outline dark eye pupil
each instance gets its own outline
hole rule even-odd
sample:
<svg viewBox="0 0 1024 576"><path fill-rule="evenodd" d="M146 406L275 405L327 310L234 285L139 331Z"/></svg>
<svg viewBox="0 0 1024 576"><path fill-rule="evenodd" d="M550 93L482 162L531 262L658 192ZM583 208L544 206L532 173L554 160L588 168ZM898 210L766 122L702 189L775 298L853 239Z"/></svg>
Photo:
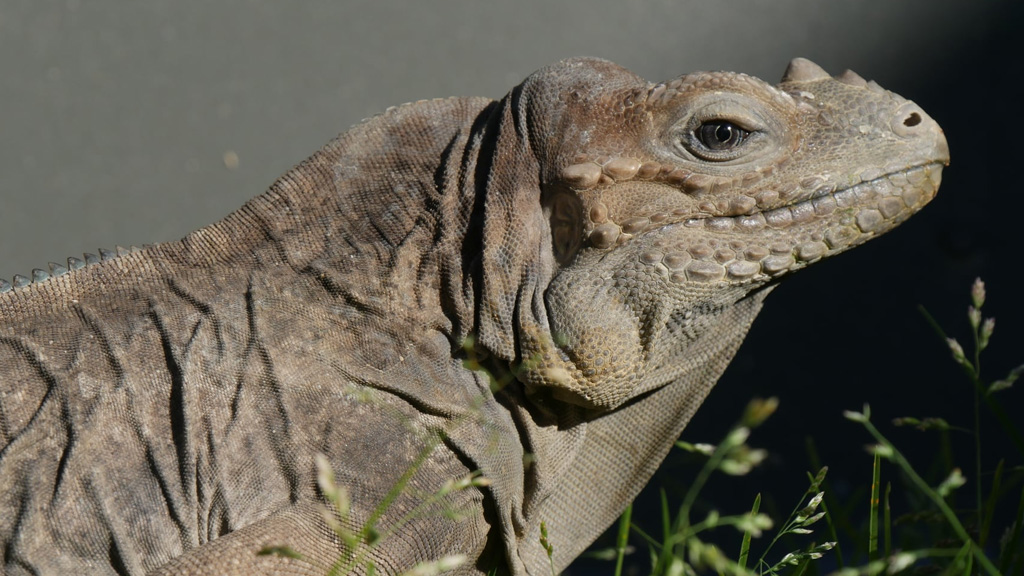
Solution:
<svg viewBox="0 0 1024 576"><path fill-rule="evenodd" d="M732 149L739 145L747 135L747 131L729 122L723 121L711 121L703 124L699 127L696 134L701 143L711 150L720 151Z"/></svg>

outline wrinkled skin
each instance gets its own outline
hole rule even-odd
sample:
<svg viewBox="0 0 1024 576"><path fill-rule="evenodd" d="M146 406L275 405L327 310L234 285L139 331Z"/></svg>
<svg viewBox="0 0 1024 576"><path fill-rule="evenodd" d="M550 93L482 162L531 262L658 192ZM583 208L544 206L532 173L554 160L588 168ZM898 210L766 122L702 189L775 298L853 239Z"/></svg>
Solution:
<svg viewBox="0 0 1024 576"><path fill-rule="evenodd" d="M78 260L0 287L0 527L6 573L322 574L345 550L324 519L314 460L320 453L351 497L352 512L338 520L355 532L371 521L382 538L357 550L381 572L395 573L448 554L467 554L463 572L549 573L547 556L537 541L542 520L555 541L554 569L564 568L617 516L650 477L735 352L777 278L890 230L934 197L948 153L942 131L919 107L849 72L834 78L807 60L795 59L777 88L739 73L697 73L654 86L610 62L577 58L540 70L500 101L465 99L425 101L394 108L340 136L229 217L183 239L81 266ZM474 471L491 481L431 498L446 482ZM267 545L299 550L301 559L255 554ZM396 484L404 487L388 507L377 508Z"/></svg>

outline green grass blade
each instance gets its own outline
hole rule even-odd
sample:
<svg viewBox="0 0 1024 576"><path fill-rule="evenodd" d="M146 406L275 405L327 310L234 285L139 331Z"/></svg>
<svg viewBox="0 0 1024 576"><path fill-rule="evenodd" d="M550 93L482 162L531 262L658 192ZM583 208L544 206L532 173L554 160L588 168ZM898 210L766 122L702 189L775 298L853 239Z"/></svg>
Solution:
<svg viewBox="0 0 1024 576"><path fill-rule="evenodd" d="M884 518L884 557L888 559L891 555L892 547L892 526L890 500L891 490L891 482L887 482L886 485L883 508Z"/></svg>
<svg viewBox="0 0 1024 576"><path fill-rule="evenodd" d="M616 546L616 552L617 552L614 576L621 576L622 568L627 545L631 521L632 503L626 507L620 518Z"/></svg>
<svg viewBox="0 0 1024 576"><path fill-rule="evenodd" d="M999 569L1002 574L1011 574L1011 567L1014 558L1021 549L1024 549L1024 542L1018 542L1021 538L1022 524L1024 521L1024 488L1022 488L1015 521L1012 532L1009 537L1003 550L1000 559L1000 565ZM1024 572L1024 561L1021 561L1021 568Z"/></svg>
<svg viewBox="0 0 1024 576"><path fill-rule="evenodd" d="M359 541L372 547L378 531L376 525L378 521L404 490L406 486L441 441L441 438L436 435L431 435L427 440L424 447L413 462L406 469L373 510L363 525L359 533ZM331 576L349 573L352 569L362 561L363 554L353 551L351 557L347 558L343 554L330 569L327 575Z"/></svg>
<svg viewBox="0 0 1024 576"><path fill-rule="evenodd" d="M661 488L660 493L662 533L662 542L657 561L652 570L652 576L659 576L667 568L669 556L672 554L672 535L670 513L667 497L665 490Z"/></svg>
<svg viewBox="0 0 1024 576"><path fill-rule="evenodd" d="M878 559L878 524L880 497L880 466L881 458L878 452L874 453L873 467L873 471L870 500L869 521L869 538L868 547L869 563Z"/></svg>
<svg viewBox="0 0 1024 576"><path fill-rule="evenodd" d="M1015 446L1020 456L1024 457L1024 438L1013 423L1003 408L992 395L984 394L983 397L986 404L1006 434L1008 435Z"/></svg>
<svg viewBox="0 0 1024 576"><path fill-rule="evenodd" d="M884 445L890 452L889 458L899 466L915 486L932 501L942 514L959 539L966 544L970 544L969 548L982 570L991 576L1000 576L995 566L987 557L982 549L976 545L954 512L941 496L917 473L906 458L892 443L888 441L874 425L866 417L859 421L875 439L880 444Z"/></svg>
<svg viewBox="0 0 1024 576"><path fill-rule="evenodd" d="M631 525L631 531L638 535L639 537L647 543L649 547L654 548L660 549L661 543L657 541L654 537L648 534L637 525Z"/></svg>
<svg viewBox="0 0 1024 576"><path fill-rule="evenodd" d="M664 489L660 489L661 516L663 541L664 542L668 542L671 534L671 525L670 512L667 495Z"/></svg>
<svg viewBox="0 0 1024 576"><path fill-rule="evenodd" d="M941 468L935 471L930 477L940 477L951 470L956 467L953 451L950 431L945 430L940 433Z"/></svg>
<svg viewBox="0 0 1024 576"><path fill-rule="evenodd" d="M746 564L748 557L751 538L751 531L744 531L738 561L738 565L742 568L746 568ZM757 514L759 510L761 499L761 495L759 492L756 496L750 513L752 516Z"/></svg>
<svg viewBox="0 0 1024 576"><path fill-rule="evenodd" d="M1002 476L1004 465L1004 460L1000 459L993 477L991 489L984 507L984 512L981 513L979 538L978 542L980 546L984 547L987 541L989 535L1001 484Z"/></svg>
<svg viewBox="0 0 1024 576"><path fill-rule="evenodd" d="M364 542L370 531L375 530L376 523L404 490L406 486L441 441L437 435L431 435L427 440L423 448L416 458L407 468L374 509L363 526L362 535Z"/></svg>
<svg viewBox="0 0 1024 576"><path fill-rule="evenodd" d="M954 558L948 568L946 573L951 574L956 573L958 567L960 568L960 572L966 576L970 576L972 567L971 558L971 543L965 543Z"/></svg>
<svg viewBox="0 0 1024 576"><path fill-rule="evenodd" d="M268 546L261 549L257 552L257 556L273 556L297 559L304 559L303 555L302 555L291 548L287 546Z"/></svg>

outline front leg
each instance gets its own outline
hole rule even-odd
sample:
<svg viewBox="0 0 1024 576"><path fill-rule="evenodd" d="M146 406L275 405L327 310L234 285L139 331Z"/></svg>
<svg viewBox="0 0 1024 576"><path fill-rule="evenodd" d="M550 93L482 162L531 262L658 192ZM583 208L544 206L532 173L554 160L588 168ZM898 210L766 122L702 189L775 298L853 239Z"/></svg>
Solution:
<svg viewBox="0 0 1024 576"><path fill-rule="evenodd" d="M151 576L183 576L263 574L298 575L323 575L341 553L340 543L326 525L316 504L291 506L246 527L225 535L174 559L152 572ZM303 552L301 559L276 555L259 555L260 550L284 545Z"/></svg>
<svg viewBox="0 0 1024 576"><path fill-rule="evenodd" d="M325 505L313 502L295 504L241 529L229 533L172 560L152 572L150 576L238 576L254 574L324 576L337 567L346 568L338 574L366 574L371 564L378 574L401 574L420 564L456 554L466 555L466 563L452 573L467 574L482 574L501 564L500 547L488 547L490 528L484 517L483 495L479 490L469 489L455 493L455 498L446 498L445 509L462 514L436 515L434 509L426 508L423 516L408 518L408 503L396 502L395 509L384 514L376 531L380 536L378 541L360 543L354 550L347 549L338 535L325 521ZM354 510L348 521L339 519L349 533L358 534L363 527ZM490 550L497 550L497 557Z"/></svg>

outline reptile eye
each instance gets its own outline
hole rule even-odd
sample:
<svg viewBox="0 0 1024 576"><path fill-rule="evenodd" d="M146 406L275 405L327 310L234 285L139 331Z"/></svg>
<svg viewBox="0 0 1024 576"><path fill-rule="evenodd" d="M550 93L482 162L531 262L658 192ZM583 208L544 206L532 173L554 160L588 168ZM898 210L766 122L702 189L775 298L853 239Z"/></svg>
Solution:
<svg viewBox="0 0 1024 576"><path fill-rule="evenodd" d="M705 103L699 102L686 108L666 133L666 138L681 158L691 161L733 165L742 164L781 148L772 146L785 132L774 114L758 102L735 94L715 94Z"/></svg>
<svg viewBox="0 0 1024 576"><path fill-rule="evenodd" d="M703 123L696 129L694 134L699 141L711 151L725 151L738 147L750 133L731 122L719 120L714 120Z"/></svg>

